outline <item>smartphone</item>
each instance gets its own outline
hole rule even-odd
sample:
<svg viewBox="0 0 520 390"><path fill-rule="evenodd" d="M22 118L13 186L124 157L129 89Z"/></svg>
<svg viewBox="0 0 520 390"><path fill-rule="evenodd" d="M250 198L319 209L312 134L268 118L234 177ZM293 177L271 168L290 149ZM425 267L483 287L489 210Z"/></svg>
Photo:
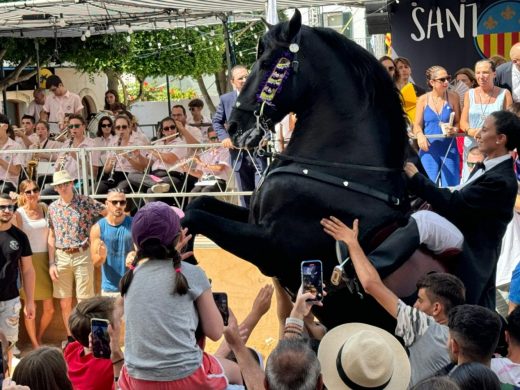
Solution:
<svg viewBox="0 0 520 390"><path fill-rule="evenodd" d="M224 324L226 327L228 324L229 317L228 302L228 298L226 293L216 292L213 295L216 304L222 316Z"/></svg>
<svg viewBox="0 0 520 390"><path fill-rule="evenodd" d="M322 262L319 260L309 260L301 262L301 275L303 290L303 292L310 292L316 296L315 301L321 301L323 298L323 281Z"/></svg>
<svg viewBox="0 0 520 390"><path fill-rule="evenodd" d="M110 340L108 330L109 321L104 319L92 318L91 321L92 348L92 353L95 358L110 359L111 352L110 347Z"/></svg>

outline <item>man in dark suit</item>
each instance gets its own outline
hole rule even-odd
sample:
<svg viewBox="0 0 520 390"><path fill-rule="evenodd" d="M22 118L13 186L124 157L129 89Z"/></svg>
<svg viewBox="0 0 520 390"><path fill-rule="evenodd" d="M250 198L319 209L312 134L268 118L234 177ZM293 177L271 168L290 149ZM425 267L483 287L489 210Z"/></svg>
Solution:
<svg viewBox="0 0 520 390"><path fill-rule="evenodd" d="M254 191L256 180L265 167L265 159L253 158L245 151L240 152L239 150L235 149L233 144L227 131L227 123L238 96L247 79L248 73L247 68L241 65L237 65L231 69L231 81L234 91L225 94L220 97L220 103L213 118L212 124L223 146L230 149L231 163L235 170L238 174L236 178L240 191ZM246 207L249 207L249 197L242 197L242 201Z"/></svg>
<svg viewBox="0 0 520 390"><path fill-rule="evenodd" d="M463 252L454 264L454 273L465 283L467 303L482 305L492 309L495 307L495 275L501 242L507 226L512 218L517 189L517 183L513 168L513 161L509 154L520 142L520 121L514 114L504 111L499 111L491 114L486 118L483 129L476 135L480 151L487 156L482 166L476 166L467 182L454 190L439 188L425 176L419 173L413 164L408 163L405 169L411 189L414 193L428 202L436 212L459 228L464 236Z"/></svg>
<svg viewBox="0 0 520 390"><path fill-rule="evenodd" d="M409 180L409 187L412 192L429 203L435 212L418 212L413 214L407 225L396 230L384 241L368 255L381 277L387 276L405 262L421 244L425 243L428 248L433 244L440 248L446 245L451 246L448 241L458 232L463 234L462 252L449 266L466 286L466 303L482 305L494 310L495 304L495 276L501 242L507 226L512 218L517 190L517 184L509 151L520 145L520 119L510 112L498 110L487 117L481 130L477 136L479 150L487 156L484 162L474 168L467 182L454 189L439 188L426 176L420 173L415 165L409 162L405 166L404 170ZM420 213L421 218L415 218Z"/></svg>
<svg viewBox="0 0 520 390"><path fill-rule="evenodd" d="M514 102L520 102L520 41L511 47L510 54L511 61L498 66L496 72L495 85L509 90L512 94Z"/></svg>

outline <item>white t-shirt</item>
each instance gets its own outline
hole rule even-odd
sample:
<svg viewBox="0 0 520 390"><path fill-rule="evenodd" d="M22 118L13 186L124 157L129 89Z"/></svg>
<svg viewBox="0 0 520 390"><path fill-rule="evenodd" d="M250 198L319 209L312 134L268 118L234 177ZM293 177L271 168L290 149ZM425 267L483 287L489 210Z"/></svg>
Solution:
<svg viewBox="0 0 520 390"><path fill-rule="evenodd" d="M501 383L506 384L511 384L515 386L520 386L520 364L514 363L508 358L499 357L491 359L491 369L498 377Z"/></svg>

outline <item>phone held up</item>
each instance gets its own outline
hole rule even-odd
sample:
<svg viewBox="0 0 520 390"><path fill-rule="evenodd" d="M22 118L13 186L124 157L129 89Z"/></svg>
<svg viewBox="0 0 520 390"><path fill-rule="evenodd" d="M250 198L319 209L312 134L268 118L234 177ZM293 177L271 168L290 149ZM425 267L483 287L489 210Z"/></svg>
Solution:
<svg viewBox="0 0 520 390"><path fill-rule="evenodd" d="M322 262L319 260L309 260L301 262L301 276L303 289L303 293L310 292L315 295L314 301L322 301L323 297L323 281Z"/></svg>
<svg viewBox="0 0 520 390"><path fill-rule="evenodd" d="M110 340L108 330L109 321L104 319L92 318L91 321L92 350L94 358L110 359L111 352L110 347Z"/></svg>
<svg viewBox="0 0 520 390"><path fill-rule="evenodd" d="M216 292L214 292L213 295L216 305L220 312L222 316L225 327L226 326L228 325L229 316L228 303L228 298L226 293Z"/></svg>

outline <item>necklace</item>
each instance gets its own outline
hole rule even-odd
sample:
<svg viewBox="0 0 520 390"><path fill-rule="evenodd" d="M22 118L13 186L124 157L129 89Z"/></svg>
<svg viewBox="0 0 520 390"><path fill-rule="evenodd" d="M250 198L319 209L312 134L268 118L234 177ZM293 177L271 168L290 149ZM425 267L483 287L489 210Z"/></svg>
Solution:
<svg viewBox="0 0 520 390"><path fill-rule="evenodd" d="M483 121L485 120L487 116L486 114L487 110L489 107L491 99L494 97L494 85L491 92L491 93L488 97L487 103L484 103L483 97L480 91L479 92L480 103L481 119ZM482 91L482 87L480 90Z"/></svg>
<svg viewBox="0 0 520 390"><path fill-rule="evenodd" d="M435 99L432 92L430 92L430 97L432 101L433 105L433 110L432 110L436 115L438 119L439 123L439 126L441 126L442 122L442 118L441 118L444 105L445 101L442 97L436 97ZM441 103L440 108L437 108L437 101L439 101L439 99Z"/></svg>

